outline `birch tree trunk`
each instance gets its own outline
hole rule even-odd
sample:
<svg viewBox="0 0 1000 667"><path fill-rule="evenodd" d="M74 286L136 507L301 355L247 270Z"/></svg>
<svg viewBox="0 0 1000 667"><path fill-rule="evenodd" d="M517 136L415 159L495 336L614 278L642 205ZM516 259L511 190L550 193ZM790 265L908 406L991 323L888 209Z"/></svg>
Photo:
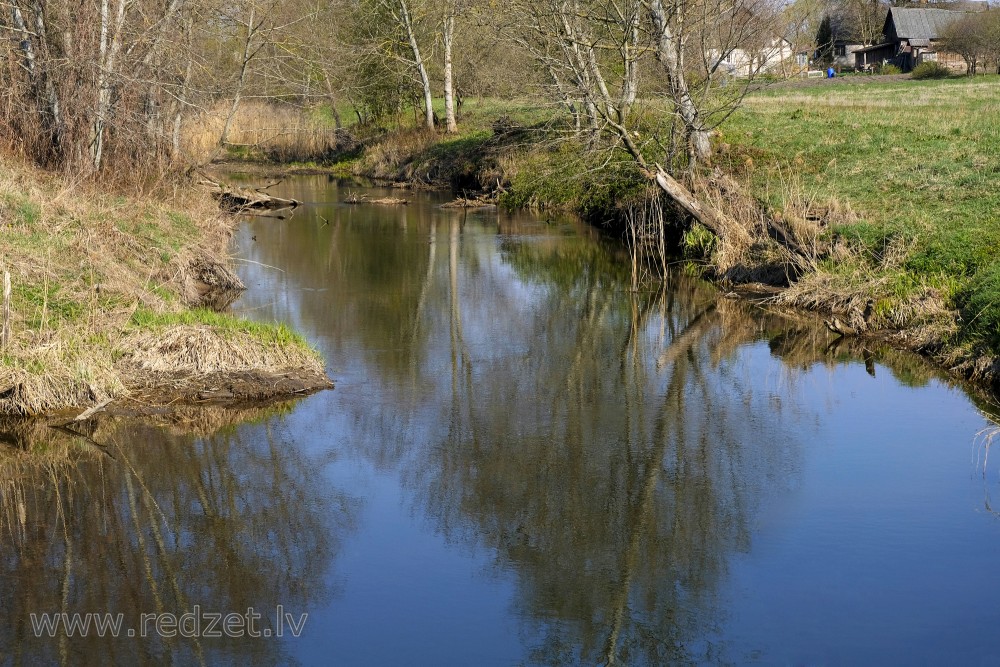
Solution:
<svg viewBox="0 0 1000 667"><path fill-rule="evenodd" d="M112 81L116 72L117 60L121 45L122 32L125 18L126 0L118 0L112 34L110 30L110 8L108 0L101 0L100 16L99 68L98 77L98 98L91 147L94 171L100 170L103 154L105 130L109 113L112 106L113 87Z"/></svg>
<svg viewBox="0 0 1000 667"><path fill-rule="evenodd" d="M24 67L28 75L33 95L36 101L41 105L48 129L51 135L50 158L56 156L61 150L64 131L64 121L58 93L46 65L49 47L47 29L43 8L39 1L35 0L30 7L33 13L34 37L28 29L22 11L16 3L11 4L11 15L12 27L19 40L19 47L24 56ZM38 40L39 44L36 50L32 37Z"/></svg>
<svg viewBox="0 0 1000 667"><path fill-rule="evenodd" d="M443 34L444 52L444 89L446 124L446 130L449 134L457 132L457 124L455 110L455 100L453 74L453 43L455 20L455 1L451 0L446 5Z"/></svg>
<svg viewBox="0 0 1000 667"><path fill-rule="evenodd" d="M638 90L638 63L640 52L640 23L641 1L630 3L629 9L630 13L627 17L628 29L626 33L626 41L622 46L623 68L622 91L622 119L626 116L636 101Z"/></svg>
<svg viewBox="0 0 1000 667"><path fill-rule="evenodd" d="M434 129L434 119L432 89L429 78L418 44L407 0L398 0L400 12L400 21L406 33L423 90L425 106L425 124L428 129Z"/></svg>

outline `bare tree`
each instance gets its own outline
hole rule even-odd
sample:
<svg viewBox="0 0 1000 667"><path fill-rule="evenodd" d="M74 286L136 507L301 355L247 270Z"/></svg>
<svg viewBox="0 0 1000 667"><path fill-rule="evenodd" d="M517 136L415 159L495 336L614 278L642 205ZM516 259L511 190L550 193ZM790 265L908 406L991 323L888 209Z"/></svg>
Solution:
<svg viewBox="0 0 1000 667"><path fill-rule="evenodd" d="M685 148L688 168L694 169L711 157L710 133L739 106L752 80L768 59L757 56L768 51L776 13L764 0L713 2L698 0L544 0L540 2L516 1L505 26L510 38L529 51L549 73L561 103L575 110L574 98L580 100L593 134L607 133L647 169L647 149L635 142L639 128L631 112L640 92L639 64L644 55L652 54L657 61L679 140ZM734 82L722 65L739 49L750 54L742 81ZM672 169L672 155L664 155L663 163ZM717 84L725 78L725 90Z"/></svg>
<svg viewBox="0 0 1000 667"><path fill-rule="evenodd" d="M445 0L442 35L444 51L444 93L446 124L446 132L451 133L457 132L457 125L455 109L455 99L453 53L455 25L457 6L457 0Z"/></svg>
<svg viewBox="0 0 1000 667"><path fill-rule="evenodd" d="M20 52L23 67L6 69L2 75L10 99L18 101L4 108L4 124L12 136L8 136L41 163L96 175L103 170L110 150L122 161L155 161L160 153L157 145L161 134L157 110L170 95L175 59L183 59L184 42L164 48L173 35L183 34L184 14L188 0L100 0L96 3L71 3L67 1L14 0L5 4L5 18L0 20L0 30L11 38L4 43L11 55Z"/></svg>
<svg viewBox="0 0 1000 667"><path fill-rule="evenodd" d="M420 51L413 20L409 7L409 0L396 0L398 5L398 18L407 38L413 57L413 64L417 71L423 91L425 111L425 123L428 129L435 129L432 91L430 81L424 61Z"/></svg>
<svg viewBox="0 0 1000 667"><path fill-rule="evenodd" d="M403 72L418 83L423 102L424 124L428 129L433 129L435 124L431 81L421 43L425 36L424 14L426 9L421 0L363 0L351 9L358 34L352 36L356 43L358 52L355 56L362 71L370 64L378 65L378 75L385 81L363 82L363 87L387 83L393 64L402 66Z"/></svg>
<svg viewBox="0 0 1000 667"><path fill-rule="evenodd" d="M978 65L993 61L1000 72L1000 10L990 10L982 13L968 14L951 24L945 29L943 37L947 50L959 55L966 63L968 75L973 76L978 72Z"/></svg>

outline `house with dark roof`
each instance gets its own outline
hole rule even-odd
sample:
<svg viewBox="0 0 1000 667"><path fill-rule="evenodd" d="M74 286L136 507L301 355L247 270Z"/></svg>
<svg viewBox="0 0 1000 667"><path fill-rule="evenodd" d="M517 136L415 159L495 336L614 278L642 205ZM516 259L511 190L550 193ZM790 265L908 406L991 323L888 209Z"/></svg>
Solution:
<svg viewBox="0 0 1000 667"><path fill-rule="evenodd" d="M947 27L967 14L969 10L960 10L933 8L892 7L888 12L883 29L883 38L881 43L855 51L855 68L867 71L876 65L893 64L906 73L923 61L933 60L956 70L964 70L966 64L957 54L951 53L944 48L943 39Z"/></svg>

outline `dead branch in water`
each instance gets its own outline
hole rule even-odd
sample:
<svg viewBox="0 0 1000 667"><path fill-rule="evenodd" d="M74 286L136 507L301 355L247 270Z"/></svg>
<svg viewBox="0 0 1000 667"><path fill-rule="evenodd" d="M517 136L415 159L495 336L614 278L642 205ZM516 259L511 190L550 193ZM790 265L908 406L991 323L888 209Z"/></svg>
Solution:
<svg viewBox="0 0 1000 667"><path fill-rule="evenodd" d="M201 183L212 187L216 189L212 194L219 202L222 209L232 213L245 213L249 211L292 209L297 207L302 203L294 199L287 199L268 195L263 191L281 182L279 181L273 182L261 188L253 189L226 184L212 179L203 173L199 172L203 179Z"/></svg>
<svg viewBox="0 0 1000 667"><path fill-rule="evenodd" d="M457 198L450 202L441 205L440 208L447 209L472 209L495 208L497 204L484 197L480 197L475 199L461 198Z"/></svg>
<svg viewBox="0 0 1000 667"><path fill-rule="evenodd" d="M406 199L390 197L369 199L366 195L358 196L352 193L343 201L348 204L367 204L392 206L403 205L408 205L409 201Z"/></svg>

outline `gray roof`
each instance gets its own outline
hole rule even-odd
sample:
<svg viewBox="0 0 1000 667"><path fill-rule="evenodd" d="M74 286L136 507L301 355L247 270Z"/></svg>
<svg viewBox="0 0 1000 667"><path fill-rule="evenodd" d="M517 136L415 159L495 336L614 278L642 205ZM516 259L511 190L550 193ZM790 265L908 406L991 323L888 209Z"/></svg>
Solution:
<svg viewBox="0 0 1000 667"><path fill-rule="evenodd" d="M890 11L891 19L895 26L897 37L901 39L938 39L949 24L963 17L966 12L932 8L906 8L892 7Z"/></svg>

